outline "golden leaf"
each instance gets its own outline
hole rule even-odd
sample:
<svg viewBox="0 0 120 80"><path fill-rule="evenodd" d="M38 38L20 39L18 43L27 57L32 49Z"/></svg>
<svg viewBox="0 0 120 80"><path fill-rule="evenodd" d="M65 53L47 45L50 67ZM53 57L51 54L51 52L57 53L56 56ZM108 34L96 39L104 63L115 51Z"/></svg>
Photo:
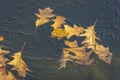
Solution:
<svg viewBox="0 0 120 80"><path fill-rule="evenodd" d="M3 41L4 39L4 37L2 36L0 36L0 41Z"/></svg>
<svg viewBox="0 0 120 80"><path fill-rule="evenodd" d="M39 9L39 14L37 14L35 15L39 18L51 18L55 16L56 15L52 14L53 11L54 10L49 7L46 8L42 10L43 9Z"/></svg>
<svg viewBox="0 0 120 80"><path fill-rule="evenodd" d="M38 17L36 18L38 18L35 23L36 24L36 28L40 27L39 26L44 24L52 20L49 19L52 18L55 16L52 12L54 11L49 7L46 8L42 10L43 9L39 9L39 13L34 14Z"/></svg>
<svg viewBox="0 0 120 80"><path fill-rule="evenodd" d="M36 24L36 28L40 27L39 26L44 24L50 21L49 19L43 18L41 19L37 19L35 23Z"/></svg>
<svg viewBox="0 0 120 80"><path fill-rule="evenodd" d="M79 64L84 65L90 65L94 60L93 59L89 59L90 56L93 51L94 50L86 51L87 45L86 43L83 47L79 47L77 41L76 40L72 42L71 42L67 40L66 42L65 40L65 44L71 48L63 48L63 54L60 61L61 62L60 67L59 69L67 67L66 66L66 62L69 61L73 61ZM74 55L70 54L71 51Z"/></svg>
<svg viewBox="0 0 120 80"><path fill-rule="evenodd" d="M84 45L83 47L70 48L66 48L64 49L70 52L74 53L74 55L72 56L68 56L72 59L81 60L83 60L89 59L90 54L94 51L92 50L88 52L86 51L86 47L88 46Z"/></svg>
<svg viewBox="0 0 120 80"><path fill-rule="evenodd" d="M67 19L62 16L55 16L57 17L53 20L54 22L51 26L55 29L61 27L65 22L65 20Z"/></svg>
<svg viewBox="0 0 120 80"><path fill-rule="evenodd" d="M111 64L112 57L112 53L110 52L108 47L104 47L104 46L97 43L94 51L95 51L96 55L97 54L100 59L109 64Z"/></svg>
<svg viewBox="0 0 120 80"><path fill-rule="evenodd" d="M84 41L83 40L82 44L88 44L87 48L89 48L93 49L96 54L97 54L100 59L109 64L111 63L112 55L112 54L109 50L109 48L105 48L104 46L97 43L97 40L101 40L96 36L96 33L94 29L95 26L93 25L91 26L89 26L86 30L85 28L85 33L84 33L79 36L85 36L86 37Z"/></svg>
<svg viewBox="0 0 120 80"><path fill-rule="evenodd" d="M30 70L28 69L26 64L25 63L22 59L22 52L16 52L18 53L13 53L15 54L11 57L15 58L10 62L6 64L13 65L14 66L12 70L14 70L18 72L19 76L24 77L26 77L27 70L28 71Z"/></svg>
<svg viewBox="0 0 120 80"><path fill-rule="evenodd" d="M59 28L57 28L53 30L51 34L52 37L60 39L66 36L67 36L68 33L63 29Z"/></svg>
<svg viewBox="0 0 120 80"><path fill-rule="evenodd" d="M94 49L94 47L96 44L96 40L100 40L97 36L96 38L96 33L94 29L94 28L93 24L92 26L89 26L86 30L85 28L85 33L84 33L79 36L85 36L86 37L84 41L83 40L82 44L88 44L88 48Z"/></svg>
<svg viewBox="0 0 120 80"><path fill-rule="evenodd" d="M75 25L72 27L68 25L64 25L64 27L66 31L67 33L68 31L68 35L66 36L67 38L68 39L74 35L78 37L80 36L80 34L84 32L84 28L82 27L78 27L80 26Z"/></svg>

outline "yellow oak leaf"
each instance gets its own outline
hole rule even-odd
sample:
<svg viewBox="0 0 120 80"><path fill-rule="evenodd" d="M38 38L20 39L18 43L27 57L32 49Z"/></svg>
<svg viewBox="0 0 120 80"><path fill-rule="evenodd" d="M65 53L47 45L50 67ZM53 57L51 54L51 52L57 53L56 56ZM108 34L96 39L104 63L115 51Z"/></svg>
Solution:
<svg viewBox="0 0 120 80"><path fill-rule="evenodd" d="M22 52L17 52L16 54L15 52L13 56L12 56L14 59L8 63L7 64L15 66L11 69L17 71L19 76L24 77L26 77L27 70L28 71L30 70L28 69L26 64L22 59Z"/></svg>
<svg viewBox="0 0 120 80"><path fill-rule="evenodd" d="M94 29L95 26L93 25L91 26L89 26L86 30L85 28L85 33L84 33L79 36L85 36L86 37L84 41L83 40L82 44L88 44L88 48L94 49L96 47L94 47L96 44L96 40L100 40L96 35L96 33Z"/></svg>
<svg viewBox="0 0 120 80"><path fill-rule="evenodd" d="M36 28L40 27L39 26L44 24L52 20L49 20L55 16L52 12L54 11L49 7L46 8L42 10L43 9L39 9L39 13L34 14L38 17L36 18L38 18L35 23L36 24Z"/></svg>
<svg viewBox="0 0 120 80"><path fill-rule="evenodd" d="M88 52L86 51L86 47L88 46L84 45L83 47L71 48L65 48L65 50L66 50L73 53L75 55L68 56L72 59L80 60L84 60L89 59L90 54L94 51L92 50Z"/></svg>
<svg viewBox="0 0 120 80"><path fill-rule="evenodd" d="M95 26L93 25L91 26L89 26L86 30L85 28L85 33L84 33L79 36L85 36L86 37L84 41L83 40L82 44L88 44L87 48L92 48L90 49L94 50L95 54L97 54L99 58L100 59L109 64L111 63L112 55L112 54L109 50L109 48L104 47L104 46L97 43L97 40L101 40L96 36L96 33L94 29Z"/></svg>
<svg viewBox="0 0 120 80"><path fill-rule="evenodd" d="M39 14L37 14L35 15L39 18L51 18L55 16L56 15L52 14L53 11L54 10L49 7L48 7L44 9L39 9Z"/></svg>
<svg viewBox="0 0 120 80"><path fill-rule="evenodd" d="M50 19L42 18L41 19L37 19L35 23L36 24L36 28L40 27L39 26L44 24L50 21Z"/></svg>
<svg viewBox="0 0 120 80"><path fill-rule="evenodd" d="M70 57L72 59L80 60L84 58L84 54L81 52L80 48L65 48L65 50L66 50L73 53L75 55L67 56Z"/></svg>
<svg viewBox="0 0 120 80"><path fill-rule="evenodd" d="M60 28L57 28L53 30L51 34L52 37L60 39L68 35L68 34L64 29Z"/></svg>
<svg viewBox="0 0 120 80"><path fill-rule="evenodd" d="M93 59L89 59L90 55L92 54L93 50L87 51L86 52L87 45L88 44L86 44L81 47L79 47L77 41L76 40L72 42L71 42L67 40L66 42L65 40L65 44L70 47L68 48L63 48L63 54L60 61L61 63L60 64L60 68L59 69L67 67L66 66L66 62L69 61L75 62L75 63L83 65L89 65L95 60ZM70 54L71 51L74 55Z"/></svg>
<svg viewBox="0 0 120 80"><path fill-rule="evenodd" d="M112 57L112 53L110 52L108 47L104 47L104 46L97 43L95 47L95 50L94 50L97 55L98 55L99 59L100 59L109 64L111 64Z"/></svg>
<svg viewBox="0 0 120 80"><path fill-rule="evenodd" d="M51 26L55 29L61 27L65 22L65 20L67 19L62 16L55 16L57 17L53 20L54 22Z"/></svg>
<svg viewBox="0 0 120 80"><path fill-rule="evenodd" d="M66 31L67 33L68 31L68 35L66 36L67 38L68 39L74 35L78 37L80 36L80 34L84 32L84 28L82 27L78 27L80 26L75 25L72 27L68 25L64 25L64 27Z"/></svg>

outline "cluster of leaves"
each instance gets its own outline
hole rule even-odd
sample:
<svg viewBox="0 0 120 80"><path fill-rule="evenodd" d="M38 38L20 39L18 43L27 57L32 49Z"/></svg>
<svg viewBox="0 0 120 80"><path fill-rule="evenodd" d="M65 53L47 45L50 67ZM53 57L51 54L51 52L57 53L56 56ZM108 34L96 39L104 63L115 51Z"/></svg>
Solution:
<svg viewBox="0 0 120 80"><path fill-rule="evenodd" d="M0 46L0 80L20 80L22 78L26 77L27 71L29 71L29 69L28 69L26 64L25 63L22 58L22 51L17 52L11 55L10 56L10 51L8 50L4 50L2 46ZM0 36L0 41L3 41L4 40L3 36ZM16 73L16 77L15 75Z"/></svg>
<svg viewBox="0 0 120 80"><path fill-rule="evenodd" d="M60 65L59 69L63 68L67 68L66 67L67 60L68 61L74 62L81 65L89 65L94 62L95 59L93 58L91 58L91 54L96 54L100 60L101 60L109 64L111 64L112 57L112 53L109 50L109 48L102 45L97 42L100 40L96 35L95 29L95 24L87 27L87 28L82 27L84 26L79 26L75 24L73 26L69 25L66 21L66 18L62 16L54 14L52 9L49 7L48 7L44 9L39 9L39 13L34 14L38 17L37 18L35 23L36 25L36 30L34 31L37 31L38 27L44 24L49 22L53 22L53 24L51 24L51 28L53 28L53 30L51 33L52 38L56 38L59 40L65 38L63 44L67 46L62 49L62 55L60 61ZM11 55L9 50L4 50L2 46L0 46L0 80L19 80L22 78L26 77L27 71L30 71L27 66L25 62L23 61L22 56L22 50ZM77 40L75 39L74 41L70 41L70 38L73 36L77 36L75 37L81 38L83 35L85 38L84 40L80 42L82 44L80 45L79 45ZM0 36L0 42L5 40L3 36Z"/></svg>
<svg viewBox="0 0 120 80"><path fill-rule="evenodd" d="M72 26L70 26L65 20L67 19L62 16L60 16L53 14L53 9L52 9L48 7L44 9L39 9L39 14L36 14L36 15L38 18L35 23L36 24L36 28L37 28L42 25L51 21L54 23L50 26L53 28L53 32L52 30L51 35L53 38L57 38L59 40L63 38L64 37L66 37L65 41L64 39L64 44L69 47L67 47L63 48L63 49L62 53L63 52L62 56L60 60L60 65L59 70L60 68L64 68L66 67L66 63L67 61L71 61L81 65L89 65L94 61L94 57L93 59L90 58L91 54L95 54L99 57L98 58L105 62L109 64L111 64L112 57L112 53L110 52L108 47L104 47L104 46L98 43L98 40L100 40L96 35L95 29L93 28L95 28L95 24L87 27L86 30L84 27L80 26L79 26L75 24ZM78 36L76 37L81 38L81 36L84 36L85 38L81 43L82 46L80 46L79 47L78 42L79 41L75 40L71 42L69 39L73 36ZM72 53L74 54L71 54Z"/></svg>

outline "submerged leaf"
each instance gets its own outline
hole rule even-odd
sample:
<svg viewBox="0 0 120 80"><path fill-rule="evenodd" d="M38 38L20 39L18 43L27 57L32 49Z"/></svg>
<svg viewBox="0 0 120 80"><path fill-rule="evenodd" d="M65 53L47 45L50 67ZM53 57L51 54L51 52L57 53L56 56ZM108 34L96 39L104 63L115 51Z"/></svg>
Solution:
<svg viewBox="0 0 120 80"><path fill-rule="evenodd" d="M55 16L57 17L53 20L54 22L51 26L55 29L61 27L65 22L65 20L67 19L62 16Z"/></svg>
<svg viewBox="0 0 120 80"><path fill-rule="evenodd" d="M94 29L95 26L93 25L91 26L89 26L86 30L85 28L85 33L84 33L79 36L85 36L86 37L84 41L83 40L82 44L88 44L87 48L92 48L90 49L94 50L95 54L97 54L99 58L100 59L109 64L111 63L112 55L112 54L109 50L109 48L104 47L104 46L97 43L97 40L101 40L96 36L96 33Z"/></svg>
<svg viewBox="0 0 120 80"><path fill-rule="evenodd" d="M70 58L76 60L74 59L79 60L85 60L89 59L89 57L93 51L94 50L92 50L88 52L86 50L86 45L82 46L84 47L71 48L66 48L64 49L70 52L74 53L74 55L71 55Z"/></svg>
<svg viewBox="0 0 120 80"><path fill-rule="evenodd" d="M84 41L83 40L82 44L88 44L87 48L90 48L94 50L94 52L98 55L98 59L99 58L105 62L109 64L111 63L112 55L112 54L109 50L109 48L104 47L104 46L97 43L97 40L101 40L96 36L96 33L94 29L95 26L93 25L91 26L89 26L86 30L85 28L85 33L84 33L79 36L85 36L86 37Z"/></svg>
<svg viewBox="0 0 120 80"><path fill-rule="evenodd" d="M107 48L102 45L96 44L96 46L95 50L94 50L96 54L97 54L100 59L109 64L111 64L112 57L112 53L110 52L108 46Z"/></svg>
<svg viewBox="0 0 120 80"><path fill-rule="evenodd" d="M60 68L65 68L66 67L66 63L67 61L71 61L81 65L90 65L94 60L93 59L89 59L90 55L92 54L93 50L87 51L86 52L87 44L83 45L85 46L79 47L77 41L76 40L72 42L68 41L65 41L65 44L71 48L63 48L63 54L61 60ZM70 54L71 51L74 55Z"/></svg>

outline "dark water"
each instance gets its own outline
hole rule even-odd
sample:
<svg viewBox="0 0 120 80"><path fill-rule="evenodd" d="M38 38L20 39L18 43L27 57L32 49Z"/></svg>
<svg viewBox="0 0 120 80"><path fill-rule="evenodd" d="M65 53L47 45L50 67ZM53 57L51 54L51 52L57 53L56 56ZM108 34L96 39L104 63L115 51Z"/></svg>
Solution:
<svg viewBox="0 0 120 80"><path fill-rule="evenodd" d="M23 57L26 62L29 66L29 67L32 71L32 72L28 74L25 80L120 80L120 27L120 0L0 0L0 35L2 35L5 37L5 41L1 43L0 44L5 46L4 47L8 49L9 49L13 52L19 51L24 42L26 42L26 44L25 48L23 52ZM107 65L107 64L99 60L95 61L92 65L88 66L82 66L72 63L67 63L69 64L66 69L56 70L59 66L59 61L61 54L61 50L58 41L49 37L52 30L51 29L49 25L50 23L47 24L40 27L39 26L38 33L36 34L34 33L36 16L33 14L37 13L38 9L39 8L43 8L48 7L48 6L52 8L57 15L61 15L65 17L70 21L67 21L71 24L76 24L86 26L93 24L95 20L99 17L99 20L96 25L95 29L97 33L101 40L101 43L105 45L110 47L110 50L113 54L112 64L111 65Z"/></svg>

